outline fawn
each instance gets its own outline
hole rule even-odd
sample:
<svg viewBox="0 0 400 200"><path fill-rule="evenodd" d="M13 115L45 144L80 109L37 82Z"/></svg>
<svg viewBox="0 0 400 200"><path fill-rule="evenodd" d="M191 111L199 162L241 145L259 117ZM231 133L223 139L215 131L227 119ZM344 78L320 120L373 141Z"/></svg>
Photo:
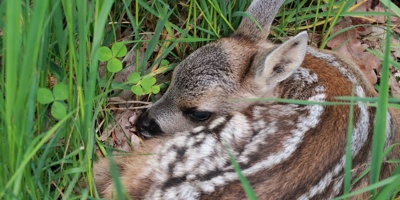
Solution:
<svg viewBox="0 0 400 200"><path fill-rule="evenodd" d="M316 102L335 101L337 96L373 97L377 95L374 89L355 65L332 52L317 49L307 46L307 34L303 32L280 45L275 45L266 40L275 16L284 0L254 0L247 11L261 26L262 30L250 19L244 18L239 27L230 37L220 39L197 50L189 56L175 69L170 86L164 96L138 118L137 129L145 136L152 138L146 142L143 151L153 153L145 156L134 152L131 157L116 158L121 181L129 195L134 199L242 199L246 197L229 157L231 152L259 199L327 199L340 195L342 191L345 160L345 152L350 106L346 105L324 106L319 104L303 105L268 102L232 101L232 99L269 97L312 101ZM357 178L368 166L370 155L375 114L376 109L358 102L354 107L354 125L352 135L352 177ZM106 158L95 164L94 170L97 189L103 197L113 198L113 184ZM398 119L394 112L388 112L386 137L385 148L399 140ZM383 162L381 177L388 177L395 166ZM352 190L368 185L368 175L353 185ZM398 158L399 151L396 147L387 158ZM368 198L366 193L353 198Z"/></svg>

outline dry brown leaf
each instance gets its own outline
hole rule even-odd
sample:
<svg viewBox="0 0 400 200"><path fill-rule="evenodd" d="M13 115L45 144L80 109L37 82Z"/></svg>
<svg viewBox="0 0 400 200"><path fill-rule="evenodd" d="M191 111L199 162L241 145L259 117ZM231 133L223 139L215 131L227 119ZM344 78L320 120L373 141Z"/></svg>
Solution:
<svg viewBox="0 0 400 200"><path fill-rule="evenodd" d="M388 9L384 9L382 5L379 0L367 0L369 1L365 2L355 10L353 11L362 12L379 12L386 13L391 11ZM382 15L370 15L372 16L368 16L368 18L373 20L375 20L370 23L388 24L387 23L388 18L386 16ZM400 22L398 17L395 16L397 15L394 15L390 18L392 22L392 25L396 25L398 26ZM365 0L356 0L357 5L358 4L363 2ZM392 3L393 1L396 5L395 1L392 0Z"/></svg>
<svg viewBox="0 0 400 200"><path fill-rule="evenodd" d="M364 74L371 83L374 84L377 82L377 77L374 69L377 70L380 65L380 61L374 56L368 52L366 52L366 47L362 45L361 41L358 37L358 33L356 29L351 29L347 31L340 34L328 42L327 46L331 48L332 50L336 51L343 56L351 60L360 67ZM332 34L343 29L353 25L353 22L351 18L343 18L340 22L336 24L332 31Z"/></svg>
<svg viewBox="0 0 400 200"><path fill-rule="evenodd" d="M139 137L135 135L136 129L134 128L138 115L137 113L128 109L123 110L118 110L114 112L114 118L116 122L114 124L110 124L102 133L100 136L100 140L103 141L109 140L111 146L117 149L128 152L140 147L141 141Z"/></svg>

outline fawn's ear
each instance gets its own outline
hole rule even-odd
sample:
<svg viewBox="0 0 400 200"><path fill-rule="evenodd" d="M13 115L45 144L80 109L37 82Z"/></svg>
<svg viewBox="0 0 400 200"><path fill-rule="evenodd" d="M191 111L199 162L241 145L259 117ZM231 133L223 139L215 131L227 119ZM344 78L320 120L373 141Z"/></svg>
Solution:
<svg viewBox="0 0 400 200"><path fill-rule="evenodd" d="M275 17L284 1L285 0L254 0L249 7L246 12L252 19L248 16L243 18L238 28L233 34L239 36L244 36L248 39L255 41L265 41L270 32L272 23ZM260 25L261 29L257 26Z"/></svg>
<svg viewBox="0 0 400 200"><path fill-rule="evenodd" d="M255 66L256 68L254 81L256 85L258 91L264 94L269 91L273 91L276 85L290 76L302 63L304 59L306 53L308 36L306 32L301 32L296 36L285 42L276 48L271 51L262 54L258 62Z"/></svg>

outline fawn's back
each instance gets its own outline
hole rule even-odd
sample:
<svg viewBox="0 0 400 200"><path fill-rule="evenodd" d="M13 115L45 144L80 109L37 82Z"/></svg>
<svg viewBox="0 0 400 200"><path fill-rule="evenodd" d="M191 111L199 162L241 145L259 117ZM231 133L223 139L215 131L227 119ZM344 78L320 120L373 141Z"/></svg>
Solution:
<svg viewBox="0 0 400 200"><path fill-rule="evenodd" d="M262 199L325 199L340 195L342 190L345 159L346 139L351 106L345 105L323 106L320 102L339 101L334 97L341 96L374 97L376 93L357 67L352 63L331 52L318 50L307 46L307 34L303 32L280 45L274 45L266 40L273 20L283 0L255 0L247 11L264 27L262 31L250 20L245 18L232 36L207 45L194 52L175 69L173 79L166 94L138 119L137 126L141 133L148 137L158 136L147 141L142 152L152 152L153 154L145 156L137 152L130 157L116 158L121 180L130 196L137 199L242 199L246 197L230 159L230 152L238 164L258 197ZM353 115L354 126L352 132L352 176L356 179L368 166L370 156L375 115L375 108L361 103L355 103ZM94 166L97 188L104 197L112 197L113 187L108 162L104 159ZM393 114L388 113L385 148L400 139L397 126L399 119ZM315 104L292 104L273 102L260 102L237 100L239 98L271 98L269 97L311 101ZM382 177L388 177L395 166L383 163ZM363 178L352 187L356 189L368 185L368 178ZM398 157L399 149L394 149L388 158Z"/></svg>

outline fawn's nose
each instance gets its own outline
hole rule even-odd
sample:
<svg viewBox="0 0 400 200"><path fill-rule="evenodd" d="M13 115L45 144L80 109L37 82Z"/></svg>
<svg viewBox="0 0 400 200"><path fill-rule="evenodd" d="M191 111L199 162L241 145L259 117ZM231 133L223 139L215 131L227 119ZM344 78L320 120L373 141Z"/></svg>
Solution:
<svg viewBox="0 0 400 200"><path fill-rule="evenodd" d="M137 129L140 133L141 134L146 137L151 137L155 135L159 135L163 133L162 132L159 125L158 124L153 118L150 118L148 113L147 111L140 115L139 117L136 124Z"/></svg>

